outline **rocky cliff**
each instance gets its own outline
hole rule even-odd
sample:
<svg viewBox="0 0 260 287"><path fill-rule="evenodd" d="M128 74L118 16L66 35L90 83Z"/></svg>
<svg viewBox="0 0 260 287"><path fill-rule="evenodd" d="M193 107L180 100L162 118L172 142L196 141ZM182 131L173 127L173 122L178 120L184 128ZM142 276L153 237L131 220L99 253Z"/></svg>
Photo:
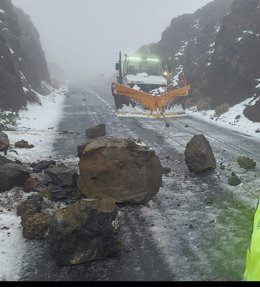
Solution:
<svg viewBox="0 0 260 287"><path fill-rule="evenodd" d="M44 81L50 84L50 78L44 52L43 52L39 38L39 34L28 16L21 10L14 7L10 0L1 0L0 3L0 110L11 110L18 111L21 107L26 105L31 89L42 93L42 82Z"/></svg>
<svg viewBox="0 0 260 287"><path fill-rule="evenodd" d="M260 0L215 0L198 10L193 14L186 14L178 17L172 20L170 25L162 34L161 41L142 47L139 51L146 53L150 53L160 55L169 65L172 71L176 76L173 85L179 85L184 73L192 87L191 96L196 99L210 97L213 103L213 108L222 103L226 103L232 106L244 100L253 96L257 99L260 95L260 19ZM245 109L245 115L254 121L260 121L260 100L254 106L250 106Z"/></svg>

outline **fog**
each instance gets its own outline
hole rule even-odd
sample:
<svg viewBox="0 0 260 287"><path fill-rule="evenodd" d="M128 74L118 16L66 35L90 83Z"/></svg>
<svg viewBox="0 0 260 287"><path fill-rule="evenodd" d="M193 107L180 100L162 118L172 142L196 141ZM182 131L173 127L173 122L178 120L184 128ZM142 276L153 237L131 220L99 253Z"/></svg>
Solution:
<svg viewBox="0 0 260 287"><path fill-rule="evenodd" d="M24 12L30 16L32 21L40 33L40 39L48 62L55 62L65 71L67 76L82 79L91 77L96 74L113 75L115 63L118 58L118 54L120 50L124 53L133 53L143 45L159 41L162 33L174 17L187 13L193 13L211 0L165 0L161 1L149 0L32 0L11 0L16 7L22 8Z"/></svg>

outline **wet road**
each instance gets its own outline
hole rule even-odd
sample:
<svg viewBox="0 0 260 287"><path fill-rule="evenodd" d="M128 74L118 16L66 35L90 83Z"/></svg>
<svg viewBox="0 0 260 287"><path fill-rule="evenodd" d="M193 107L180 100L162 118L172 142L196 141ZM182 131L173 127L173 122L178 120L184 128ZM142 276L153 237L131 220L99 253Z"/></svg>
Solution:
<svg viewBox="0 0 260 287"><path fill-rule="evenodd" d="M212 281L241 280L244 271L246 250L250 237L252 219L256 202L260 192L260 159L259 146L260 140L194 119L190 116L183 116L170 119L116 118L113 100L109 86L98 85L92 88L72 89L64 104L64 111L59 128L60 132L54 144L55 157L61 160L77 162L77 145L88 142L85 133L86 128L102 123L106 124L107 134L118 137L139 139L155 150L164 165L171 168L171 173L163 176L163 186L155 197L145 205L119 206L120 231L122 242L122 251L117 257L73 267L58 266L50 256L48 247L44 242L32 241L28 242L28 252L24 261L29 263L23 267L21 280L74 280L98 280L117 281L121 280L156 281ZM184 160L184 152L186 145L193 135L203 133L209 141L217 161L217 168L214 172L198 177L189 173ZM254 158L258 166L255 170L247 172L238 167L237 158L240 154ZM227 186L227 180L232 171L241 177L243 184L237 188ZM225 170L220 169L220 162L226 166ZM170 127L166 127L166 120Z"/></svg>

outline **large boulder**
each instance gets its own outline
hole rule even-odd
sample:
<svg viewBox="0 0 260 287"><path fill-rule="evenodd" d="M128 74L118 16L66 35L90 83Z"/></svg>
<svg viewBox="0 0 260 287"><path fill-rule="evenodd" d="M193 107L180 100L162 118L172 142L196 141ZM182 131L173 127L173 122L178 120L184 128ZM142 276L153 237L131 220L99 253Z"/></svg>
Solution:
<svg viewBox="0 0 260 287"><path fill-rule="evenodd" d="M185 154L185 161L187 165L190 172L193 172L197 174L206 171L211 170L216 168L216 161L210 145L208 141L205 137L205 136L201 134L202 135L195 135L187 145L186 147Z"/></svg>
<svg viewBox="0 0 260 287"><path fill-rule="evenodd" d="M103 259L109 256L116 255L119 249L117 210L115 203L111 199L93 200L82 199L82 200L66 208L61 209L55 212L51 220L49 227L49 231L46 239L50 246L53 255L59 264L64 265L76 265L95 260Z"/></svg>
<svg viewBox="0 0 260 287"><path fill-rule="evenodd" d="M95 138L99 137L106 136L106 128L105 124L99 124L99 125L89 128L86 130L86 134L88 138Z"/></svg>
<svg viewBox="0 0 260 287"><path fill-rule="evenodd" d="M7 150L8 150L10 144L8 136L4 132L0 131L0 152L4 152L5 156L7 154Z"/></svg>
<svg viewBox="0 0 260 287"><path fill-rule="evenodd" d="M162 166L160 161L153 150L131 139L125 140L112 137L102 137L86 145L83 154L80 159L79 164L80 175L78 181L78 187L81 192L89 198L100 198L108 196L112 197L116 203L147 203L159 190L162 183Z"/></svg>
<svg viewBox="0 0 260 287"><path fill-rule="evenodd" d="M1 161L0 170L0 192L9 190L16 186L24 186L24 185L26 181L30 176L30 174L27 168L23 167L23 166L14 162L7 162Z"/></svg>

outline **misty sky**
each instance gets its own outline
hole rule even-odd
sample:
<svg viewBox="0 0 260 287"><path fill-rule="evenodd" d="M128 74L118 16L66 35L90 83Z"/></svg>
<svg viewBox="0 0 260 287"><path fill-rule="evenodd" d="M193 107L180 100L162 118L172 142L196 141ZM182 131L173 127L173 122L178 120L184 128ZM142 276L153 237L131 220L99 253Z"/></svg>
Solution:
<svg viewBox="0 0 260 287"><path fill-rule="evenodd" d="M58 63L66 72L68 76L74 76L83 78L88 77L96 73L113 74L115 63L118 58L118 54L120 50L124 53L129 53L134 52L143 45L159 41L162 33L174 17L187 13L192 13L206 4L211 0L11 0L14 5L23 9L25 13L29 15L40 34L40 39L48 61L52 61Z"/></svg>

